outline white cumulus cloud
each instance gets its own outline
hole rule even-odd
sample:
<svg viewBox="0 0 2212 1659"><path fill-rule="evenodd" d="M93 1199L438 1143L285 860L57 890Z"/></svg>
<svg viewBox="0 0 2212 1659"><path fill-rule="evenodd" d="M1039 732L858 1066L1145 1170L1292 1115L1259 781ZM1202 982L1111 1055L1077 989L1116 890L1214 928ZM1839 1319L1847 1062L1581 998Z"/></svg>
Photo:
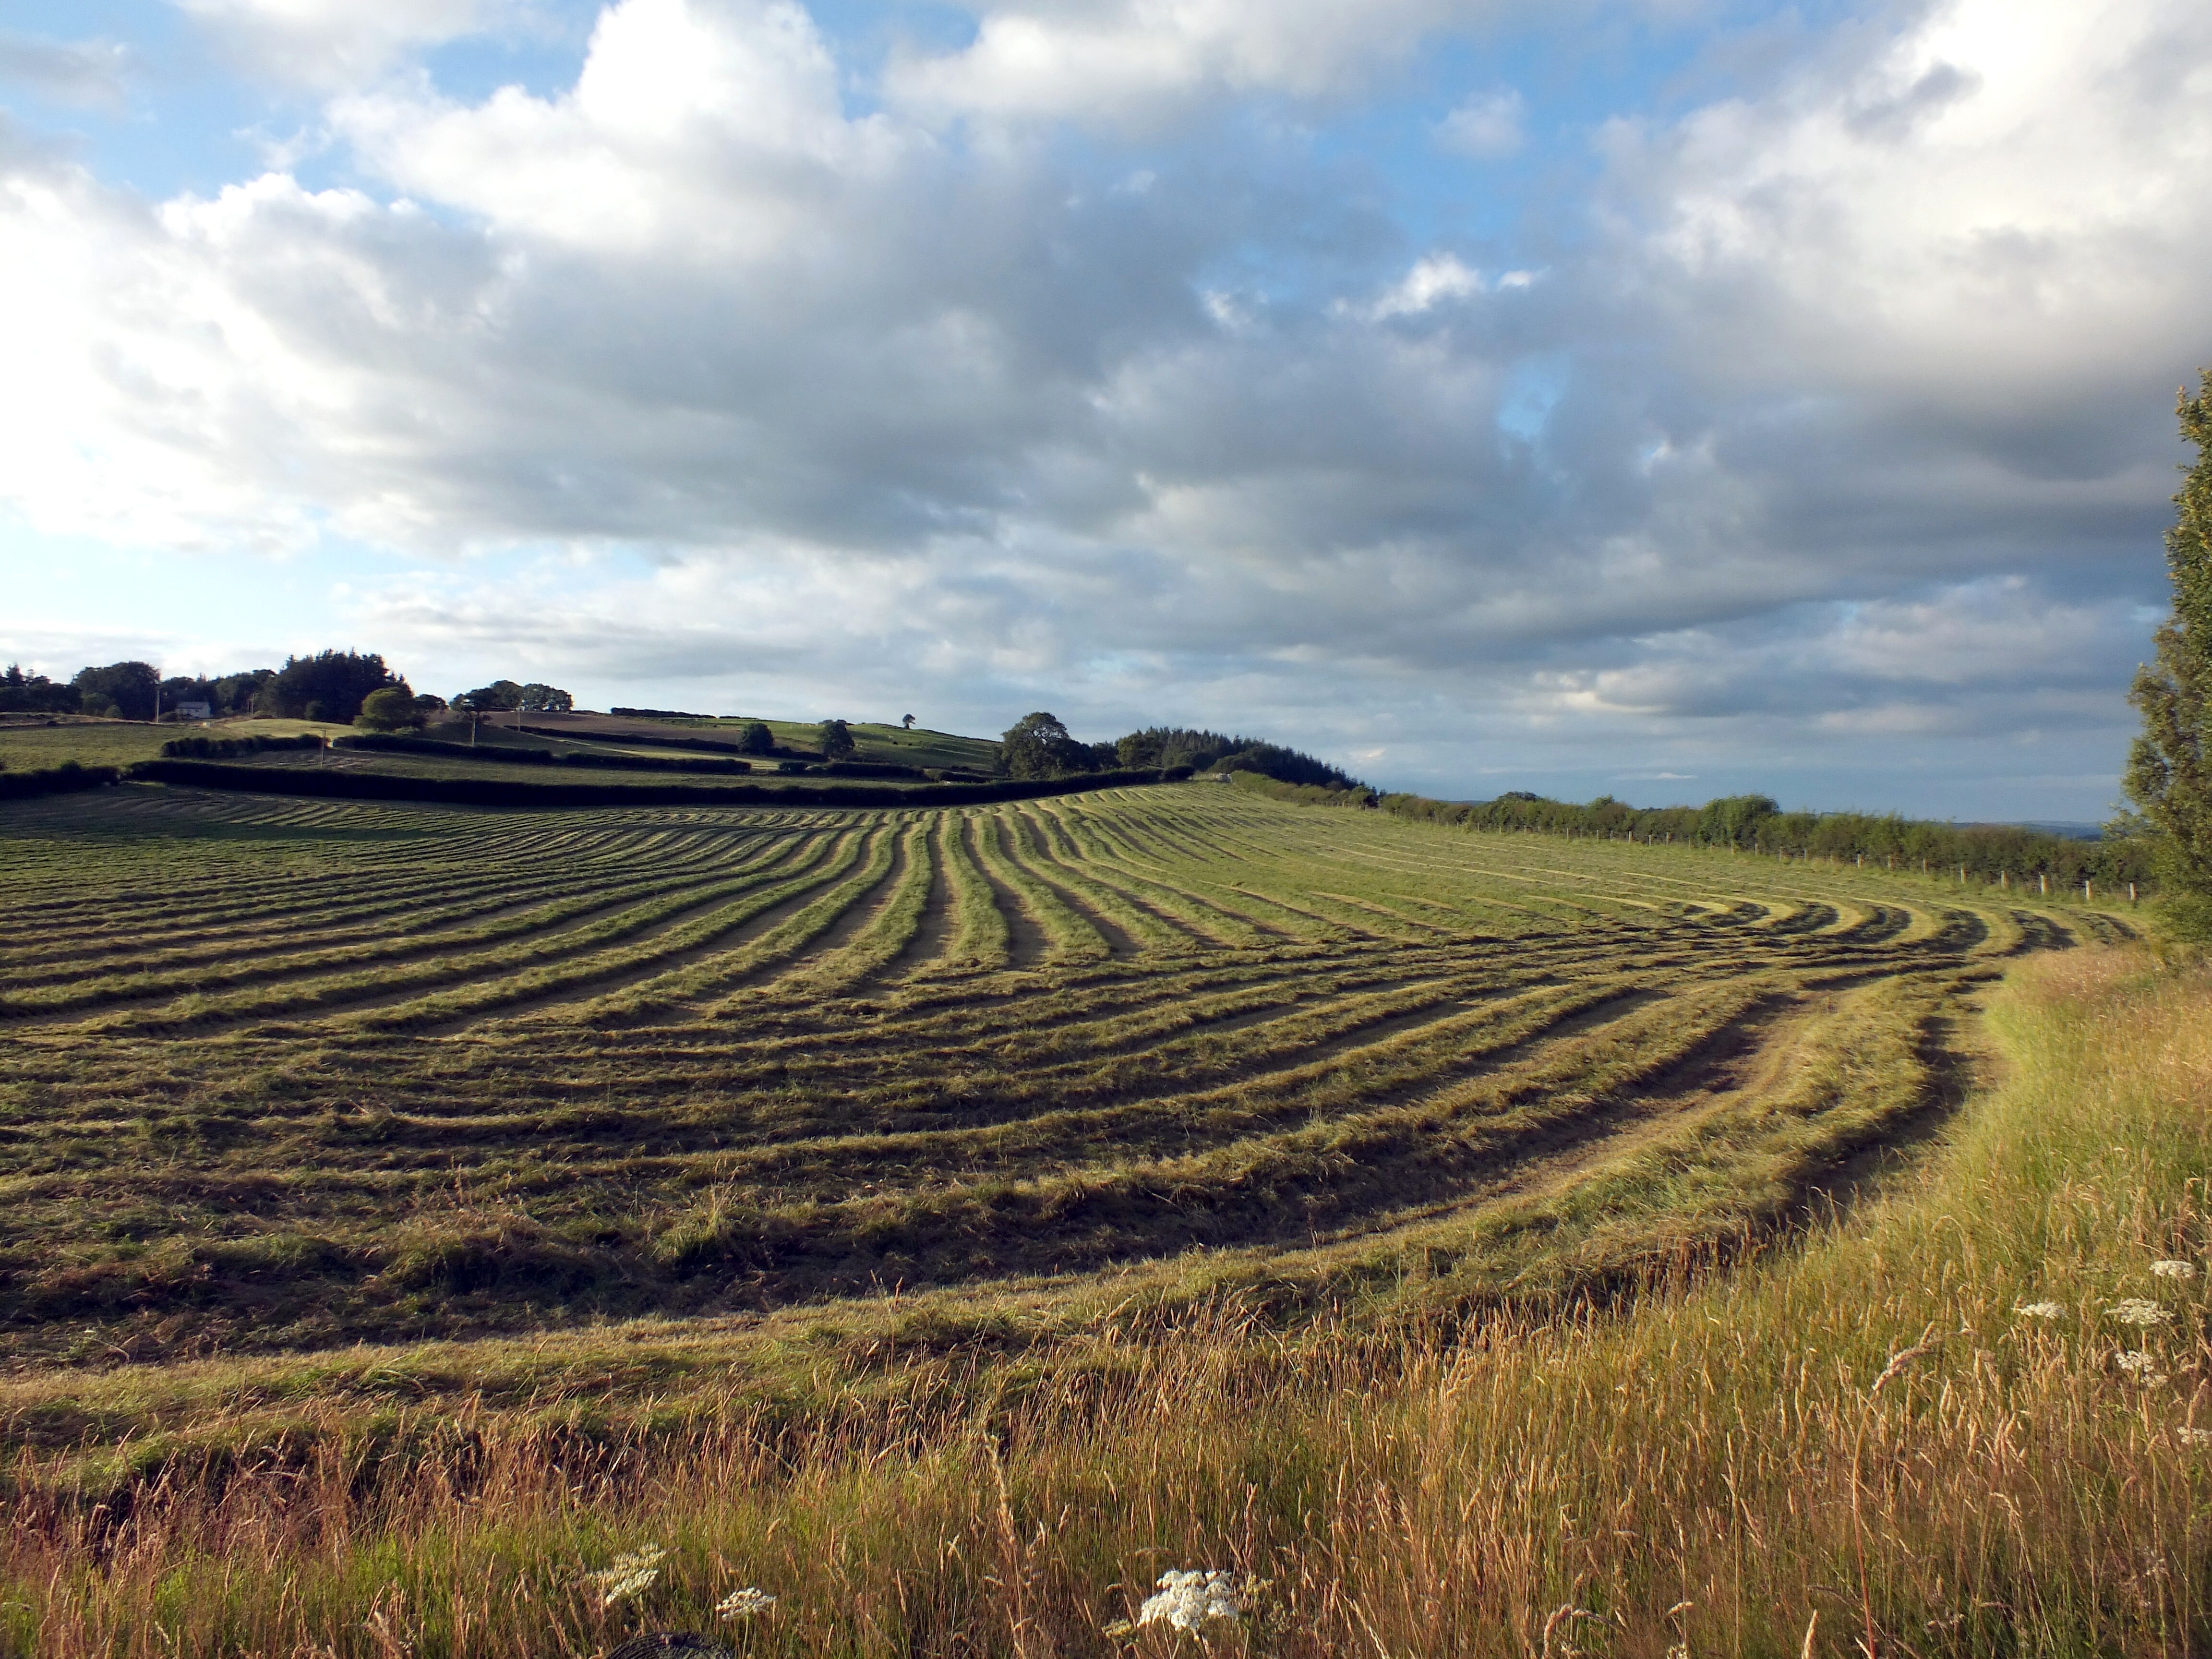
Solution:
<svg viewBox="0 0 2212 1659"><path fill-rule="evenodd" d="M265 74L316 88L337 88L380 74L411 51L520 23L529 16L529 0L172 0L249 67Z"/></svg>
<svg viewBox="0 0 2212 1659"><path fill-rule="evenodd" d="M1372 0L1354 8L1332 0L1095 0L1074 4L1031 2L984 8L972 43L953 52L907 57L894 66L888 88L903 106L939 114L1120 121L1153 119L1226 96L1257 91L1322 98L1352 88L1435 30L1478 27L1520 9L1510 0Z"/></svg>
<svg viewBox="0 0 2212 1659"><path fill-rule="evenodd" d="M1437 125L1437 141L1446 149L1475 159L1495 159L1513 155L1525 142L1526 104L1519 92L1507 87L1474 97L1457 106Z"/></svg>

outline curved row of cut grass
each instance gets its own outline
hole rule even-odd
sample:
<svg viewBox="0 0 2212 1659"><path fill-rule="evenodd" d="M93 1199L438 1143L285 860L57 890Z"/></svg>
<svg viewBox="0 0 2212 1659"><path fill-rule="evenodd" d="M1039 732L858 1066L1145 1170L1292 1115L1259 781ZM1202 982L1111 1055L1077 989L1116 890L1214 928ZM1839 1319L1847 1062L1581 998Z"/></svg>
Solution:
<svg viewBox="0 0 2212 1659"><path fill-rule="evenodd" d="M513 996L517 979L606 947L634 935L652 933L654 941L633 948L650 951L674 948L657 932L689 912L749 892L797 861L802 866L821 854L823 837L770 843L729 877L617 902L611 910L588 890L561 903L553 932L526 924L533 912L474 931L491 944L483 949L471 930L459 930L450 941L434 938L353 971L300 979L278 978L267 963L252 965L240 988L223 993L196 993L153 1008L102 1015L86 1022L89 1029L110 1031L176 1030L212 1024L283 1018L400 1000L402 1010L352 1016L397 1025ZM468 984L430 1012L432 999L419 993L459 982ZM708 927L726 905L693 927Z"/></svg>
<svg viewBox="0 0 2212 1659"><path fill-rule="evenodd" d="M97 934L84 936L79 956L9 975L10 988L0 995L0 1018L59 1012L185 991L205 993L229 985L262 983L341 969L395 966L411 959L560 928L579 920L659 897L706 898L727 889L712 878L733 867L728 858L702 858L670 866L657 861L619 881L590 879L572 870L551 878L505 876L427 887L434 893L465 892L468 896L447 903L379 903L359 910L323 911L294 918L279 915L253 933L233 932L159 950L131 951ZM773 858L781 842L769 842L755 855Z"/></svg>
<svg viewBox="0 0 2212 1659"><path fill-rule="evenodd" d="M11 1114L0 1192L19 1225L0 1259L0 1318L19 1307L36 1342L209 1340L218 1328L292 1346L398 1330L466 1331L646 1311L723 1312L865 1286L1090 1272L1194 1249L1390 1251L1441 1217L1565 1197L1633 1152L1707 1195L1791 1146L1815 1163L1922 1086L1854 1075L1762 1118L1746 1077L1797 1077L1881 1027L1865 988L1887 984L1932 1032L2002 953L2060 941L2062 913L1930 902L1909 883L1647 847L1477 836L1196 786L939 810L793 812L742 808L514 814L325 804L313 818L215 827L181 792L170 805L190 836L163 837L147 800L78 803L0 854L0 896L25 894L61 846L83 860L14 994L94 1001L0 1030L0 1101Z"/></svg>

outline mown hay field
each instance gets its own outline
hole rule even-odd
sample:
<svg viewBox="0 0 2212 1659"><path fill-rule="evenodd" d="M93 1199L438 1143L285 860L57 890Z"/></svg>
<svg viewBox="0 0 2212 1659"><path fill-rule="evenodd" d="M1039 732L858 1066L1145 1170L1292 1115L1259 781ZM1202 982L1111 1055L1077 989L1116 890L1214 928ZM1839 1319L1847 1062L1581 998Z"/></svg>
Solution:
<svg viewBox="0 0 2212 1659"><path fill-rule="evenodd" d="M2126 928L2119 919L1990 903L1932 884L1626 843L1469 836L1194 784L954 811L673 810L532 814L280 801L137 787L13 811L0 844L7 1258L0 1307L16 1359L151 1358L540 1328L641 1314L733 1315L830 1298L1004 1283L1257 1251L1280 1273L1519 1282L1647 1218L1677 1240L1774 1213L1827 1166L1900 1135L1960 1086L1962 1002L2018 952Z"/></svg>
<svg viewBox="0 0 2212 1659"><path fill-rule="evenodd" d="M1977 1010L2000 976L2040 954L2131 936L2132 918L1905 875L1620 842L1475 835L1198 782L951 810L662 809L538 813L270 799L138 786L20 805L0 822L0 1235L1 1425L21 1533L14 1632L40 1650L195 1651L593 1653L623 1620L569 1595L526 1640L512 1620L584 1554L635 1543L637 1479L683 1500L652 1524L696 1534L740 1487L763 1493L738 1528L793 1575L844 1573L856 1607L753 1632L761 1651L1041 1651L1111 1645L1080 1611L1143 1564L1048 1562L1053 1529L1092 1523L1022 1484L1132 1480L1154 1508L1097 1524L1207 1537L1255 1571L1281 1538L1398 1498L1329 1483L1404 1461L1403 1443L1339 1452L1430 1388L1462 1389L1464 1343L1535 1349L1854 1212L1990 1072ZM1422 1595L1495 1607L1474 1651L1601 1651L1590 1629L1535 1637L1528 1596L1590 1597L1550 1554L1526 1553L1449 1593L1394 1580L1390 1641L1425 1627ZM1174 1471L1082 1461L1144 1421L1164 1446L1181 1401L1248 1451L1185 1446L1205 1501L1173 1498ZM466 1585L437 1578L502 1480L529 1538L469 1557L507 1612L471 1627ZM938 1567L912 1558L914 1516L848 1484L895 1463L931 1493ZM1029 1613L974 1601L1038 1574ZM1362 1635L1323 1583L1319 1630ZM316 1605L257 1589L317 1573ZM904 1564L874 1580L846 1544Z"/></svg>

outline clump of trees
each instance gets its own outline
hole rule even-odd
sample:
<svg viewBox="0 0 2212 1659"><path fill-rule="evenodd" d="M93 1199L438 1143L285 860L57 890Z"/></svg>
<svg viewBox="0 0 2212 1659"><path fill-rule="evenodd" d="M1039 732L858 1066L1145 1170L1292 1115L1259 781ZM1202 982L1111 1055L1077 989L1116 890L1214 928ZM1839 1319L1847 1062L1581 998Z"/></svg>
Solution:
<svg viewBox="0 0 2212 1659"><path fill-rule="evenodd" d="M404 681L390 669L380 653L330 649L309 657L290 656L257 695L256 712L283 718L350 724L357 718L368 695L389 686L404 687Z"/></svg>
<svg viewBox="0 0 2212 1659"><path fill-rule="evenodd" d="M44 674L27 673L19 665L10 664L0 678L0 713L36 713L56 714L80 712L80 695L73 685L54 682Z"/></svg>
<svg viewBox="0 0 2212 1659"><path fill-rule="evenodd" d="M404 684L380 688L366 697L355 724L369 732L392 732L420 728L449 707L444 699L431 695L413 693Z"/></svg>
<svg viewBox="0 0 2212 1659"><path fill-rule="evenodd" d="M1196 771L1252 772L1284 783L1327 789L1354 789L1364 787L1346 772L1301 751L1264 740L1199 729L1155 726L1128 733L1114 744L1118 763L1126 767L1170 767L1188 765Z"/></svg>
<svg viewBox="0 0 2212 1659"><path fill-rule="evenodd" d="M1021 719L1002 734L997 764L998 775L1018 781L1042 780L1099 771L1112 764L1110 745L1088 745L1074 738L1062 721L1048 711L1035 711ZM1109 750L1105 766L1100 763L1099 749Z"/></svg>
<svg viewBox="0 0 2212 1659"><path fill-rule="evenodd" d="M0 678L0 713L74 714L131 720L167 718L182 705L205 704L210 718L295 713L304 715L307 703L329 701L330 685L313 665L319 659L292 659L293 678L281 691L274 689L283 671L262 667L218 676L161 676L152 665L136 659L84 667L65 684L11 665ZM323 659L352 654L325 652ZM343 707L347 695L341 690L337 700ZM377 682L373 674L367 678L372 689Z"/></svg>
<svg viewBox="0 0 2212 1659"><path fill-rule="evenodd" d="M772 730L763 721L754 720L747 723L742 727L736 740L736 745L739 753L750 756L769 756L774 752L776 745Z"/></svg>
<svg viewBox="0 0 2212 1659"><path fill-rule="evenodd" d="M222 676L162 676L150 665L135 659L82 668L70 681L61 683L11 664L0 677L0 713L81 714L91 716L144 720L167 716L182 704L204 703L211 718L259 713L262 691L276 677L277 670L264 668Z"/></svg>
<svg viewBox="0 0 2212 1659"><path fill-rule="evenodd" d="M162 678L153 666L142 661L131 660L81 670L70 683L79 696L78 712L136 720L152 720Z"/></svg>
<svg viewBox="0 0 2212 1659"><path fill-rule="evenodd" d="M448 707L441 698L416 694L380 653L328 649L307 656L289 656L281 668L257 668L220 676L161 676L155 666L136 659L82 668L65 684L11 664L0 677L0 713L79 714L144 721L189 704L205 704L210 719L249 715L362 724L374 731L395 731L419 724ZM473 711L569 712L574 706L570 692L550 684L501 680L465 694L453 706Z"/></svg>
<svg viewBox="0 0 2212 1659"><path fill-rule="evenodd" d="M822 721L817 728L817 745L824 759L832 762L848 760L854 754L856 746L847 720L841 719L828 719Z"/></svg>
<svg viewBox="0 0 2212 1659"><path fill-rule="evenodd" d="M542 683L523 684L503 678L460 695L454 702L454 707L479 713L507 712L572 712L574 702L569 691Z"/></svg>
<svg viewBox="0 0 2212 1659"><path fill-rule="evenodd" d="M2144 720L2124 775L2124 787L2140 812L2113 827L2143 843L2164 884L2168 917L2178 933L2199 939L2212 938L2212 757L2206 752L2212 732L2212 371L2201 371L2201 389L2193 399L2184 390L2177 407L2182 434L2198 452L2175 499L2179 516L2165 543L2174 604L2172 616L2154 632L2155 661L2139 669L2130 696Z"/></svg>
<svg viewBox="0 0 2212 1659"><path fill-rule="evenodd" d="M1000 775L1020 780L1058 777L1115 769L1170 769L1253 773L1281 783L1327 790L1364 790L1366 787L1340 769L1294 749L1255 738L1188 728L1154 726L1132 732L1115 741L1087 744L1075 738L1056 716L1041 710L1028 715L1002 735L998 769Z"/></svg>
<svg viewBox="0 0 2212 1659"><path fill-rule="evenodd" d="M195 676L173 676L161 682L161 707L165 714L185 703L205 703L211 719L255 714L264 691L278 672L275 669L261 668L216 677Z"/></svg>

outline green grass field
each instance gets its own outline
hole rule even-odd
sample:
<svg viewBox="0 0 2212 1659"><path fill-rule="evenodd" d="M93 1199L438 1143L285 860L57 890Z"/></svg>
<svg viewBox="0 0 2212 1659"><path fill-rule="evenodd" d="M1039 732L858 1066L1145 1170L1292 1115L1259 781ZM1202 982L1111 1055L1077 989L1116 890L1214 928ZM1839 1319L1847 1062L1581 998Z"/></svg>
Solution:
<svg viewBox="0 0 2212 1659"><path fill-rule="evenodd" d="M81 765L118 766L157 757L164 742L198 732L222 738L254 734L286 737L317 731L336 737L349 733L350 727L293 720L234 720L185 726L63 716L52 721L28 716L0 716L0 762L12 770L38 770L74 761Z"/></svg>
<svg viewBox="0 0 2212 1659"><path fill-rule="evenodd" d="M0 766L16 770L42 769L74 761L80 764L118 766L157 757L165 741L196 734L215 738L286 737L317 732L336 739L354 734L350 726L301 720L240 718L179 726L82 717L0 716ZM699 751L653 741L656 727L672 738L707 737L732 742L746 721L736 719L622 723L637 732L634 742L611 744L575 741L562 736L559 717L526 715L520 733L508 728L511 714L487 718L477 734L478 746L489 751L514 744L602 756L625 754L696 759ZM932 769L955 768L989 775L995 763L997 746L993 741L894 726L854 724L854 759ZM422 775L509 775L506 771L483 772L482 763L427 755L334 754L325 763L376 771L402 771ZM819 736L816 723L766 720L778 744L811 753ZM468 724L452 720L430 728L429 735L447 741L469 742ZM316 757L283 752L246 759L255 764L315 764ZM533 769L527 776L543 781L546 774Z"/></svg>
<svg viewBox="0 0 2212 1659"><path fill-rule="evenodd" d="M2108 1364L2076 1416L2002 1429L2015 1388L2081 1389L2071 1330L2004 1337L2010 1296L2074 1297L2085 1343L2102 1293L2143 1286L2143 1250L2202 1254L2186 1171L2209 1161L2164 1053L2081 1047L2080 1021L2184 1031L2205 999L2144 965L2132 917L1901 876L1628 842L1477 835L1196 782L957 810L679 808L536 813L244 798L139 786L16 805L0 821L0 1194L6 1201L0 1433L18 1512L0 1632L39 1652L595 1654L652 1611L700 1626L732 1573L787 1598L732 1638L756 1652L1097 1652L1163 1566L1230 1565L1275 1580L1273 1622L1232 1638L1255 1651L1611 1653L1987 1650L2187 1651L2209 1633L2193 1589L2212 1547L2186 1523L2124 1592L2084 1565L2094 1526L2007 1533L1984 1468L1955 1568L1914 1565L1969 1501L1926 1456L1959 1455L1950 1396L1871 1376L1915 1340L2000 1439L2059 1434L2103 1483L2174 1414ZM648 1540L676 1551L652 1607L596 1606L577 1575ZM2194 1301L2156 1364L2174 1399L2197 1386ZM2185 1461L2144 1510L2159 1525L2208 1492ZM2110 1131L2131 1185L2074 1185ZM2125 1103L2085 1104L2125 1064Z"/></svg>
<svg viewBox="0 0 2212 1659"><path fill-rule="evenodd" d="M894 724L854 721L848 723L855 744L855 759L935 769L950 767L990 774L996 761L997 741L934 731L918 726L910 730ZM819 734L819 721L787 720L747 715L665 722L673 733L732 738L756 717L767 726L779 745L810 751L816 748Z"/></svg>
<svg viewBox="0 0 2212 1659"><path fill-rule="evenodd" d="M850 726L858 760L894 763L925 768L957 768L989 774L996 763L998 744L994 741L919 728L908 730L892 725L854 721ZM818 736L817 726L794 722L767 721L779 743L811 749Z"/></svg>

